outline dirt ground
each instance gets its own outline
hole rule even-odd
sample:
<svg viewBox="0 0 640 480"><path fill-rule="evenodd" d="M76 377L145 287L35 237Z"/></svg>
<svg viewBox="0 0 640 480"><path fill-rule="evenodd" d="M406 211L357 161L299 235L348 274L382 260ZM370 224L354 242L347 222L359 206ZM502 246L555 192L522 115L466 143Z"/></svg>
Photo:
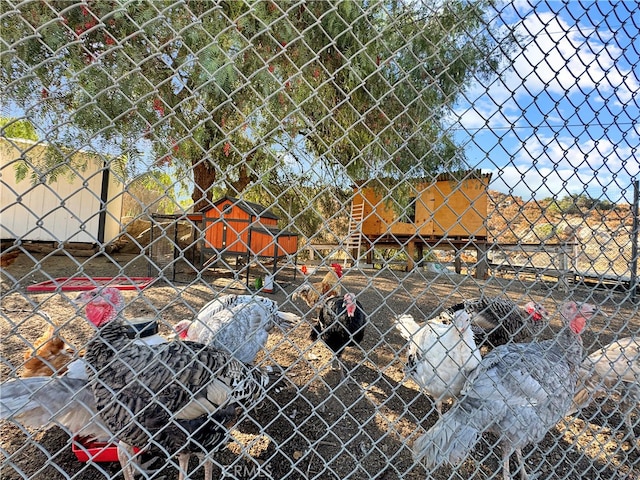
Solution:
<svg viewBox="0 0 640 480"><path fill-rule="evenodd" d="M267 355L259 361L283 366L294 387L272 395L257 408L245 413L231 432L231 442L212 456L216 463L215 475L241 479L463 479L484 479L500 475L500 451L494 438L486 434L471 456L457 468L442 467L430 472L412 461L409 445L438 419L433 402L403 376L404 341L392 326L392 317L408 311L422 321L441 308L468 297L503 294L523 303L531 299L541 302L555 313L557 304L569 297L602 306L583 338L587 353L617 338L639 333L638 311L620 292L591 290L583 286L572 286L570 294L557 291L556 283L493 278L483 281L455 274L440 276L421 270L410 273L386 269L347 270L342 284L357 295L370 319L361 348L349 348L343 359L349 374L343 379L330 368L330 355L324 344L309 342L309 322L314 316L304 304L290 301L290 294L303 279L299 273L294 280L292 268L278 274L276 292L268 296L280 302L281 309L305 315L305 320L291 332L274 334L269 342ZM132 255L100 256L90 259L59 256L23 255L2 273L1 325L2 345L0 372L3 380L19 375L24 349L41 335L44 321L33 312L43 309L60 325L63 337L76 348L82 349L92 332L69 301L76 292L27 293L27 286L52 278L78 276L147 276L150 272L146 257ZM637 439L624 439L623 420L614 398L593 405L553 427L540 444L525 448L527 470L538 473L540 479L640 479L640 446ZM8 421L0 423L0 435L3 460L0 475L5 480L29 479L52 480L71 478L81 480L122 477L117 464L82 463L72 454L68 433L56 426L45 430L27 429ZM128 316L157 316L161 325L161 333L169 334L170 326L191 315L218 293L243 293L243 278L236 282L228 271L211 270L199 275L183 267L171 282L171 271L151 268L151 277L161 277L141 293L125 292ZM177 471L169 464L155 478L177 479ZM560 324L555 314L545 335L550 337ZM640 433L640 423L637 413L633 416L636 438ZM311 281L320 281L326 267L311 275ZM197 468L189 478L202 479L203 468ZM198 466L194 458L191 469Z"/></svg>

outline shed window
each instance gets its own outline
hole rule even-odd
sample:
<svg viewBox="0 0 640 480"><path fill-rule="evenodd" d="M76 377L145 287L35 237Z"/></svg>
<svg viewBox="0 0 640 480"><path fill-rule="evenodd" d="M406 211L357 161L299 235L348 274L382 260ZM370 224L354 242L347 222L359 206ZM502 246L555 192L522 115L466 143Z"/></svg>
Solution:
<svg viewBox="0 0 640 480"><path fill-rule="evenodd" d="M401 217L399 221L406 223L415 223L416 215L416 204L417 198L413 197L404 209Z"/></svg>
<svg viewBox="0 0 640 480"><path fill-rule="evenodd" d="M221 218L225 217L232 212L233 208L233 204L228 203L228 204L223 205L220 216Z"/></svg>

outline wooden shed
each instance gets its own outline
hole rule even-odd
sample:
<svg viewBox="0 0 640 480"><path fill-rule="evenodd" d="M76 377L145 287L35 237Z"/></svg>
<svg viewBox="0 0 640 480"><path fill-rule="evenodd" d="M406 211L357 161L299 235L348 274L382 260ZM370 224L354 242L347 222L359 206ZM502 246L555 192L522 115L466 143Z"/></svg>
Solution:
<svg viewBox="0 0 640 480"><path fill-rule="evenodd" d="M245 257L248 265L252 257L273 259L273 271L275 275L277 262L281 258L297 255L297 234L278 229L278 217L261 205L232 197L226 196L219 199L207 208L202 210L202 232L203 246L201 250L202 264L205 264L204 255L213 254L214 258L225 256Z"/></svg>
<svg viewBox="0 0 640 480"><path fill-rule="evenodd" d="M69 153L74 164L84 166L77 169L74 175L62 175L50 183L43 178L35 183L28 177L21 181L16 181L16 166L26 158L35 164L43 164L48 151L48 143L17 139L4 139L0 140L0 174L1 216L0 235L2 239L18 239L25 241L102 244L110 242L120 235L120 223L124 185L115 178L109 168L105 166L105 159L96 153L80 151Z"/></svg>
<svg viewBox="0 0 640 480"><path fill-rule="evenodd" d="M450 248L484 248L487 237L486 223L488 203L488 190L491 174L484 174L479 171L471 171L454 174L442 174L432 181L418 179L414 181L413 186L416 193L410 200L408 205L400 215L389 203L377 189L364 182L360 182L354 186L349 247L360 249L360 242L366 242L367 261L371 262L374 247L394 248L406 248L409 259L408 268L413 268L413 258L416 251L421 259L424 246ZM353 256L358 257L359 251Z"/></svg>

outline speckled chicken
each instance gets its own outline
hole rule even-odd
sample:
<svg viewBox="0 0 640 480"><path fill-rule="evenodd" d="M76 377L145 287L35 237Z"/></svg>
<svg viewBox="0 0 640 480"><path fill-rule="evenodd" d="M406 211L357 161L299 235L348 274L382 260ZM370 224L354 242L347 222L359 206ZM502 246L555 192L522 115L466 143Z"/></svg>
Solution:
<svg viewBox="0 0 640 480"><path fill-rule="evenodd" d="M126 480L133 480L133 466L129 460L133 455L133 445L142 448L158 445L169 454L178 456L180 469L179 478L184 479L190 454L203 455L218 447L225 441L228 431L226 425L236 417L233 411L236 406L253 407L273 378L268 373L258 369L251 369L224 352L202 344L186 341L152 345L140 345L126 338L124 331L127 327L118 313L122 309L123 299L120 291L111 288L80 293L76 302L86 305L86 318L99 330L88 344L84 358L96 374L91 376L89 381L100 417L111 431L116 432L120 441L118 452ZM205 479L212 480L212 463L205 457Z"/></svg>
<svg viewBox="0 0 640 480"><path fill-rule="evenodd" d="M592 305L586 304L579 305L571 300L562 307L561 314L565 325L553 339L529 343L511 343L497 347L484 357L465 385L457 402L423 435L416 440L413 446L414 458L423 460L429 469L444 463L457 464L466 458L479 440L482 432L491 432L500 436L503 462L503 476L504 480L510 479L509 456L515 451L520 467L520 475L522 479L528 478L524 464L521 449L531 443L540 441L551 427L564 417L570 406L575 393L579 367L582 360L583 349L580 335L595 309Z"/></svg>
<svg viewBox="0 0 640 480"><path fill-rule="evenodd" d="M205 305L198 313L194 321L183 320L173 327L181 339L207 344L230 353L238 360L245 363L250 363L254 362L256 355L265 347L269 334L277 325L283 332L297 324L301 319L298 315L280 311L277 302L261 296L245 295L223 295Z"/></svg>
<svg viewBox="0 0 640 480"><path fill-rule="evenodd" d="M322 302L317 321L312 324L310 339L315 342L319 337L334 353L332 368L340 371L344 377L344 372L341 361L341 357L346 347L358 345L363 339L367 320L365 312L353 293L347 293L340 297L332 297Z"/></svg>
<svg viewBox="0 0 640 480"><path fill-rule="evenodd" d="M475 339L479 347L485 346L490 349L511 342L521 342L533 340L540 331L546 326L548 313L542 305L534 302L528 302L523 308L506 297L484 297L466 300L446 309L450 314L463 309L471 316L471 321Z"/></svg>
<svg viewBox="0 0 640 480"><path fill-rule="evenodd" d="M416 323L413 316L406 314L399 316L395 321L396 328L409 343L405 373L420 386L421 390L434 398L438 415L442 415L442 401L457 397L470 373L481 361L480 352L474 341L470 325L470 315L464 310L458 310L453 314L448 323L442 323L443 316L448 317L448 313L444 312L439 316L429 320L421 326Z"/></svg>

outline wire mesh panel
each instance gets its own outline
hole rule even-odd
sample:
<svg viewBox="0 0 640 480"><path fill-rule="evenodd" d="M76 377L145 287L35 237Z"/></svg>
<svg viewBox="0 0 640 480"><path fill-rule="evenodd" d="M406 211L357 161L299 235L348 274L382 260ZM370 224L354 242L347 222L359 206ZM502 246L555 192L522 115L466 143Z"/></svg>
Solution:
<svg viewBox="0 0 640 480"><path fill-rule="evenodd" d="M639 164L636 154L638 134L638 6L634 3L446 1L388 2L342 1L3 1L0 15L2 32L0 143L2 332L0 402L1 476L7 479L171 478L394 479L516 478L577 479L640 478L640 368L638 307Z"/></svg>

